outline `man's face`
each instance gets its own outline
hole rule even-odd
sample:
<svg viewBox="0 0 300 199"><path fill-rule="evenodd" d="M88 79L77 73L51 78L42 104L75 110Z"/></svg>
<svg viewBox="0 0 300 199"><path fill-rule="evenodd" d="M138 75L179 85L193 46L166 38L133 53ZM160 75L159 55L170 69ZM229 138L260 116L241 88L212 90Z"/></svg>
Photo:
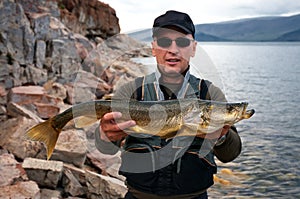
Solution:
<svg viewBox="0 0 300 199"><path fill-rule="evenodd" d="M152 53L156 58L157 63L160 71L163 75L170 77L176 77L184 72L188 67L191 56L192 58L195 54L196 48L197 43L193 39L192 35L190 34L187 35L177 31L169 29L164 29L160 31L158 36L153 39L152 46Z"/></svg>

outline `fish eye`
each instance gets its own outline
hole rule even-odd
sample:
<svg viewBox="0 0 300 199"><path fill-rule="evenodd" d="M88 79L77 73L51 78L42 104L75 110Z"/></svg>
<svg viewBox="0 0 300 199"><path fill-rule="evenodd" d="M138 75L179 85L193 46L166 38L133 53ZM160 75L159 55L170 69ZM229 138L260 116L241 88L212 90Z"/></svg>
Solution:
<svg viewBox="0 0 300 199"><path fill-rule="evenodd" d="M237 111L237 107L234 105L230 105L227 109L229 113L231 113Z"/></svg>

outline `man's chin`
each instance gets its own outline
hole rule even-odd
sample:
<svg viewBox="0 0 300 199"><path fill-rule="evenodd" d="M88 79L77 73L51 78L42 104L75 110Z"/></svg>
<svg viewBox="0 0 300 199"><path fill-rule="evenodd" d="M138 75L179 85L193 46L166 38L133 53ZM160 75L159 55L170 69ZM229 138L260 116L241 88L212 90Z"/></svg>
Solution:
<svg viewBox="0 0 300 199"><path fill-rule="evenodd" d="M165 65L163 66L159 66L158 68L160 72L161 73L166 76L171 77L177 77L182 76L182 72L179 68L178 66L172 65Z"/></svg>
<svg viewBox="0 0 300 199"><path fill-rule="evenodd" d="M183 76L180 72L172 70L166 70L168 71L164 71L163 74L165 76L169 77L178 78Z"/></svg>

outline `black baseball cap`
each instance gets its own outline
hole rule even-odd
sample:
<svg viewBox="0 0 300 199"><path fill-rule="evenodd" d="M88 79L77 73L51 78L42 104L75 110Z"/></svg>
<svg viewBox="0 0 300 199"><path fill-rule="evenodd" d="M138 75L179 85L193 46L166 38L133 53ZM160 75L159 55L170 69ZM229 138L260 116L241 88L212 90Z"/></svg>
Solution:
<svg viewBox="0 0 300 199"><path fill-rule="evenodd" d="M159 29L164 28L175 27L180 29L183 30L184 33L188 34L192 34L193 38L195 35L195 27L192 20L188 14L182 12L171 10L170 10L165 13L166 14L161 15L154 20L153 29L152 28L153 36L153 37L157 35Z"/></svg>

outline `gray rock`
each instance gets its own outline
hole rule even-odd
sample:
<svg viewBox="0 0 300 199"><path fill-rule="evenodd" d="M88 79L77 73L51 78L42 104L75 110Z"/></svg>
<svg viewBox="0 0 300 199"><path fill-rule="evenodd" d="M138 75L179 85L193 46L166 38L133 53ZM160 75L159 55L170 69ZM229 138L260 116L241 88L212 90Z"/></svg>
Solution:
<svg viewBox="0 0 300 199"><path fill-rule="evenodd" d="M115 11L107 5L95 0L86 1L70 0L56 0L52 1L44 0L1 0L0 7L0 117L1 124L0 135L0 198L61 198L63 194L70 198L75 198L84 195L90 198L122 198L127 190L123 182L109 176L114 176L123 180L117 173L120 162L105 156L98 156L96 151L89 150L89 159L86 161L87 151L86 135L84 131L66 127L59 137L52 159L60 160L61 162L46 161L46 149L43 143L28 140L24 137L26 130L32 127L42 120L50 117L64 110L72 104L111 96L115 86L129 81L143 73L138 64L129 61L131 57L142 56L148 56L152 53L147 47L133 40L126 35L116 35L120 31ZM24 170L14 157L21 161L25 159L23 164L30 179L34 179L41 186L50 188L39 191L37 183L29 181ZM87 170L101 171L108 176L98 175ZM63 174L62 162L69 163ZM60 182L63 175L65 187ZM42 159L30 159L29 157Z"/></svg>
<svg viewBox="0 0 300 199"><path fill-rule="evenodd" d="M0 18L2 19L0 22L0 28L1 36L3 41L6 45L7 52L14 60L18 61L21 65L28 64L33 64L34 47L35 41L34 34L30 27L30 23L25 15L22 5L16 4L12 1L4 1L0 9L0 14L1 12Z"/></svg>
<svg viewBox="0 0 300 199"><path fill-rule="evenodd" d="M88 187L89 194L88 197L92 199L100 198L107 199L124 198L125 195L127 191L127 189L123 181L121 181L117 179L102 175L90 171L86 171L86 179Z"/></svg>
<svg viewBox="0 0 300 199"><path fill-rule="evenodd" d="M71 171L72 174L76 179L82 186L86 186L85 171L85 169L81 168L79 168L71 164L65 163L64 164L64 169L67 170Z"/></svg>
<svg viewBox="0 0 300 199"><path fill-rule="evenodd" d="M42 69L45 61L46 53L46 45L45 41L41 40L37 40L36 45L35 58L36 66L41 69Z"/></svg>
<svg viewBox="0 0 300 199"><path fill-rule="evenodd" d="M9 186L0 187L0 198L3 199L9 199L13 198L24 199L29 199L27 198L34 199L42 199L40 194L40 190L36 182L32 181L27 181L23 182L19 182L13 185Z"/></svg>
<svg viewBox="0 0 300 199"><path fill-rule="evenodd" d="M46 156L46 152L42 144L38 142L29 141L25 139L25 131L34 125L37 124L34 120L19 116L20 117L14 118L12 118L4 122L2 122L0 132L0 146L12 153L15 156L21 159L23 159L27 157L35 157L40 156L45 158Z"/></svg>
<svg viewBox="0 0 300 199"><path fill-rule="evenodd" d="M61 179L63 170L63 162L57 161L51 161L53 160L48 161L39 159L30 158L26 158L23 163L22 166L25 170L29 179L35 181L40 186L51 188L56 188L60 179Z"/></svg>
<svg viewBox="0 0 300 199"><path fill-rule="evenodd" d="M20 116L18 115L25 116L27 118L32 119L36 122L38 123L44 121L34 113L31 111L22 106L19 105L13 102L11 102L7 104L7 114L14 117Z"/></svg>
<svg viewBox="0 0 300 199"><path fill-rule="evenodd" d="M43 87L37 86L23 86L19 87L15 87L11 89L8 95L8 103L15 103L19 105L25 106L30 110L37 113L41 118L49 118L59 113L59 108L58 104L62 103L62 99L48 95Z"/></svg>
<svg viewBox="0 0 300 199"><path fill-rule="evenodd" d="M20 163L17 162L12 154L5 153L1 155L0 156L0 187L11 185L12 185L16 182L24 180L28 179L27 178L25 174L25 172L22 168Z"/></svg>
<svg viewBox="0 0 300 199"><path fill-rule="evenodd" d="M64 188L65 192L66 192L72 196L79 196L86 195L87 191L87 189L83 186L80 183L77 179L73 174L71 170L66 168L64 170L63 186L66 188Z"/></svg>
<svg viewBox="0 0 300 199"><path fill-rule="evenodd" d="M82 167L84 164L86 157L87 150L86 145L86 137L85 133L81 130L73 129L67 129L69 130L62 131L58 138L57 143L55 149L51 158L53 160L57 160L73 164L78 167Z"/></svg>
<svg viewBox="0 0 300 199"><path fill-rule="evenodd" d="M46 189L41 189L41 199L60 199L62 198L61 194L62 195L60 191L56 190Z"/></svg>

